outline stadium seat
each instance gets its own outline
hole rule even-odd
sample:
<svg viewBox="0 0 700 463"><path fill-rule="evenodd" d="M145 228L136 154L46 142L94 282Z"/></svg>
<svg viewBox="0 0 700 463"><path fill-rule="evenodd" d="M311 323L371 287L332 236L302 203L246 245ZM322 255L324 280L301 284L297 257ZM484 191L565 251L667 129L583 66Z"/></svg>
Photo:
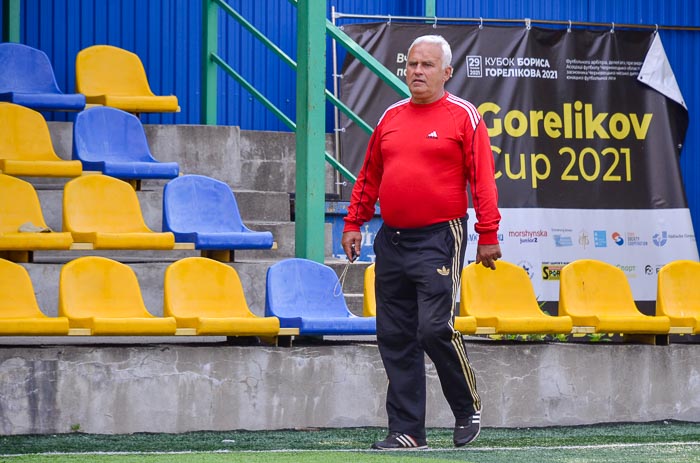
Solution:
<svg viewBox="0 0 700 463"><path fill-rule="evenodd" d="M82 175L82 164L78 161L64 160L58 157L54 150L47 123L41 114L31 109L11 103L0 102L0 173L18 176L73 177Z"/></svg>
<svg viewBox="0 0 700 463"><path fill-rule="evenodd" d="M376 317L376 305L375 282L375 264L373 263L366 268L364 274L363 304L363 316L368 317Z"/></svg>
<svg viewBox="0 0 700 463"><path fill-rule="evenodd" d="M165 186L163 193L163 230L173 233L177 242L190 242L195 244L195 249L210 250L270 249L273 245L273 237L271 232L265 231L259 232L250 230L243 224L234 194L227 184L209 177L198 175L185 175L169 181Z"/></svg>
<svg viewBox="0 0 700 463"><path fill-rule="evenodd" d="M574 328L587 327L598 333L649 334L668 334L670 327L670 319L665 316L648 316L641 313L636 306L627 278L622 270L608 263L591 259L580 259L566 265L561 269L560 277L559 314L571 316Z"/></svg>
<svg viewBox="0 0 700 463"><path fill-rule="evenodd" d="M672 331L700 334L700 276L700 262L685 260L678 260L669 263L662 267L658 274L656 306L656 315L669 317Z"/></svg>
<svg viewBox="0 0 700 463"><path fill-rule="evenodd" d="M249 309L240 279L235 269L223 263L201 257L188 257L171 264L166 270L164 284L164 314L175 318L179 328L194 328L197 335L242 336L278 336L280 327L279 320L275 317L257 317Z"/></svg>
<svg viewBox="0 0 700 463"><path fill-rule="evenodd" d="M73 241L71 234L62 232L54 232L46 225L37 193L31 184L23 180L8 175L0 174L0 251L66 250L70 248Z"/></svg>
<svg viewBox="0 0 700 463"><path fill-rule="evenodd" d="M172 233L154 232L145 224L137 194L129 184L113 177L98 175L78 177L70 181L64 186L63 207L63 230L71 232L76 243L90 243L94 249L143 249L166 250L174 248L174 237Z"/></svg>
<svg viewBox="0 0 700 463"><path fill-rule="evenodd" d="M151 90L144 67L138 55L118 47L106 45L94 45L81 50L76 56L76 90L86 96L87 103L113 107L132 113L175 112L179 110L177 97L173 95L165 96L156 96Z"/></svg>
<svg viewBox="0 0 700 463"><path fill-rule="evenodd" d="M69 323L66 317L47 317L39 308L29 274L21 265L0 259L0 335L14 336L35 335L67 335L69 331Z"/></svg>
<svg viewBox="0 0 700 463"><path fill-rule="evenodd" d="M129 266L104 257L86 256L73 260L62 267L59 280L59 316L68 317L71 328L89 329L91 335L174 335L176 331L176 320L172 317L154 317L145 307L137 277Z"/></svg>
<svg viewBox="0 0 700 463"><path fill-rule="evenodd" d="M471 315L475 317L477 326L493 328L497 334L547 334L570 333L572 329L572 319L567 316L549 316L541 310L530 279L527 273L522 267L506 261L499 260L494 271L480 264L472 263L463 268L461 282L460 311L462 315Z"/></svg>
<svg viewBox="0 0 700 463"><path fill-rule="evenodd" d="M364 276L363 313L363 316L368 317L372 317L376 316L375 272L375 264L371 264L366 268ZM477 332L477 326L476 319L472 316L456 316L454 322L454 329L464 334L473 334Z"/></svg>
<svg viewBox="0 0 700 463"><path fill-rule="evenodd" d="M81 94L64 94L58 87L50 60L44 52L26 45L17 43L0 43L0 101L13 103L41 111L78 111L83 109L86 103L85 96Z"/></svg>
<svg viewBox="0 0 700 463"><path fill-rule="evenodd" d="M281 328L298 328L300 335L376 335L376 317L357 317L349 311L338 277L330 267L310 260L298 258L291 258L280 261L268 268L266 279L266 296L265 315L279 317Z"/></svg>
<svg viewBox="0 0 700 463"><path fill-rule="evenodd" d="M106 175L127 180L154 179L171 179L179 176L179 165L175 162L159 162L151 155L143 126L138 118L133 115L118 109L107 107L93 107L79 113L76 117L73 128L73 159L81 161L85 170L99 171Z"/></svg>

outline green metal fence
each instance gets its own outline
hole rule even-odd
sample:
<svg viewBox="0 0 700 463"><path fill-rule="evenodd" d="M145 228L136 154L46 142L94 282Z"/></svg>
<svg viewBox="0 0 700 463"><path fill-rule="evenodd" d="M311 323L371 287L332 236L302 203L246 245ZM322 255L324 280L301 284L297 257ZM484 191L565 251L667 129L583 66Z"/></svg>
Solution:
<svg viewBox="0 0 700 463"><path fill-rule="evenodd" d="M297 8L297 54L300 63L295 62L224 0L203 0L203 16L202 85L201 120L203 124L217 124L217 68L221 68L296 133L296 147L295 238L296 256L323 262L324 258L325 161L353 183L357 178L325 149L325 99L329 101L352 121L371 134L372 128L334 95L326 89L325 48L327 34L402 96L406 97L410 94L405 84L325 17L326 6L324 0L290 0ZM297 101L296 124L217 54L217 34L218 14L220 10L224 11L280 58L284 62L297 72Z"/></svg>

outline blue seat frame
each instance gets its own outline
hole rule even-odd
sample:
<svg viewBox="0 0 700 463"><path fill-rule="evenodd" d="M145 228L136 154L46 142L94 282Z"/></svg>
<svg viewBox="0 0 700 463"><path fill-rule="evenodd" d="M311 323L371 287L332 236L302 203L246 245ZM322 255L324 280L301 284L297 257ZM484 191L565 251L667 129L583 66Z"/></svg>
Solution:
<svg viewBox="0 0 700 463"><path fill-rule="evenodd" d="M15 43L0 43L0 101L9 102L31 108L40 111L80 111L85 107L86 99L83 94L65 94L58 87L52 65L47 55L42 51L26 45Z"/></svg>
<svg viewBox="0 0 700 463"><path fill-rule="evenodd" d="M77 114L73 129L73 160L81 160L84 170L99 171L106 175L127 180L152 179L171 179L179 176L179 165L175 162L160 162L153 157L150 151L144 129L139 119L131 114L115 108L107 107L93 107Z"/></svg>
<svg viewBox="0 0 700 463"><path fill-rule="evenodd" d="M268 268L266 279L266 294L265 315L278 317L282 328L298 328L300 335L376 335L376 317L358 317L351 313L347 306L340 282L335 272L330 267L310 260L298 258L291 258L280 261Z"/></svg>
<svg viewBox="0 0 700 463"><path fill-rule="evenodd" d="M175 234L176 242L190 242L195 244L195 248L201 250L271 249L273 245L273 234L268 231L252 231L243 224L234 194L227 184L209 177L198 175L184 175L168 182L163 189L163 231L169 231Z"/></svg>

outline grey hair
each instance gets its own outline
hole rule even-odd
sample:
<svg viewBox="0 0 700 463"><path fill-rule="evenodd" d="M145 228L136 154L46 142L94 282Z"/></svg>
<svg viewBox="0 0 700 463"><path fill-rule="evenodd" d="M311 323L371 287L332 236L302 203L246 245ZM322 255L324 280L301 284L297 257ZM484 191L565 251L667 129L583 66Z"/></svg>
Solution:
<svg viewBox="0 0 700 463"><path fill-rule="evenodd" d="M413 41L408 50L409 55L415 45L422 43L426 43L435 44L440 46L442 51L442 70L446 69L447 67L451 65L452 55L451 48L448 42L442 36L438 35L425 35L417 38Z"/></svg>

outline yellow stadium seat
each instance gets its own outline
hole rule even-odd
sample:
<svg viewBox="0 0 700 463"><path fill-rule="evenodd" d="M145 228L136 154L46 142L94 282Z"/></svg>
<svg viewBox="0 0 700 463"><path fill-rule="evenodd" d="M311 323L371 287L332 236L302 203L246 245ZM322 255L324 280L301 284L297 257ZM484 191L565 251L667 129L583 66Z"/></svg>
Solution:
<svg viewBox="0 0 700 463"><path fill-rule="evenodd" d="M177 328L175 319L171 317L155 317L146 309L136 275L129 266L104 257L92 256L84 256L76 259L64 265L60 272L59 285L59 315L69 318L71 328L89 328L91 335L174 335Z"/></svg>
<svg viewBox="0 0 700 463"><path fill-rule="evenodd" d="M656 315L669 317L672 328L670 331L700 334L700 276L700 262L685 260L679 260L667 264L659 271L658 276L656 307Z"/></svg>
<svg viewBox="0 0 700 463"><path fill-rule="evenodd" d="M37 194L33 186L25 181L8 175L0 174L0 251L21 251L69 249L73 241L71 233L53 232L23 232L25 228L48 231Z"/></svg>
<svg viewBox="0 0 700 463"><path fill-rule="evenodd" d="M18 176L69 177L76 177L82 175L82 165L80 161L64 160L56 156L50 136L48 126L43 116L38 112L22 106L11 103L0 102L0 173Z"/></svg>
<svg viewBox="0 0 700 463"><path fill-rule="evenodd" d="M630 286L623 271L612 265L601 261L589 259L580 259L565 265L560 274L559 314L571 316L575 328L586 327L599 333L648 334L668 334L670 327L670 319L665 316L647 316L639 311L634 301Z"/></svg>
<svg viewBox="0 0 700 463"><path fill-rule="evenodd" d="M175 112L179 110L177 97L173 95L165 96L155 96L150 87L144 67L138 55L117 47L106 45L94 45L81 50L76 56L76 91L85 95L87 103L113 107L132 113L167 112Z"/></svg>
<svg viewBox="0 0 700 463"><path fill-rule="evenodd" d="M70 181L64 186L63 209L63 229L72 233L75 243L91 243L94 249L156 249L165 250L174 248L174 235L170 232L154 232L145 224L137 194L127 182L109 176L94 175L76 178Z"/></svg>
<svg viewBox="0 0 700 463"><path fill-rule="evenodd" d="M366 268L364 274L363 306L363 316L368 317L376 317L376 306L375 283L375 264L373 263Z"/></svg>
<svg viewBox="0 0 700 463"><path fill-rule="evenodd" d="M371 264L366 268L364 276L363 313L363 316L368 317L372 317L376 316L375 274L375 264ZM477 332L477 323L474 316L456 316L454 320L454 329L464 334L473 334Z"/></svg>
<svg viewBox="0 0 700 463"><path fill-rule="evenodd" d="M26 270L20 265L0 258L0 335L20 336L29 335L67 335L69 331L69 323L67 317L48 317L39 309L30 277Z"/></svg>
<svg viewBox="0 0 700 463"><path fill-rule="evenodd" d="M179 328L194 328L199 335L238 336L278 336L280 329L280 323L278 317L258 317L251 312L248 306L240 279L234 268L220 262L201 257L188 257L171 264L166 270L164 284L164 314L175 318Z"/></svg>
<svg viewBox="0 0 700 463"><path fill-rule="evenodd" d="M566 316L551 316L544 313L540 308L529 277L526 271L521 267L506 261L499 260L496 265L496 270L489 269L480 264L471 263L462 270L460 305L460 314L475 316L478 328L493 328L498 334L545 334L570 333L572 329L572 319Z"/></svg>

